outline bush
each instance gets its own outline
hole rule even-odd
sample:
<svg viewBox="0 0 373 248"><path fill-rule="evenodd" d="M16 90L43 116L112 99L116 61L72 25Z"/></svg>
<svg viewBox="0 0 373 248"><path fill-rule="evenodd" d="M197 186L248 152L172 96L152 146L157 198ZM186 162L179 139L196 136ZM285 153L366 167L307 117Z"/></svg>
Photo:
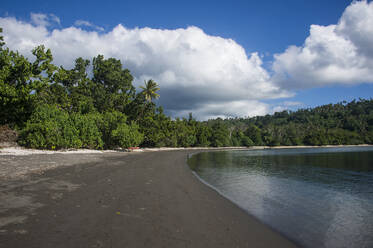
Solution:
<svg viewBox="0 0 373 248"><path fill-rule="evenodd" d="M111 112L107 112L103 114L95 113L84 114L76 113L69 114L56 106L52 105L43 105L36 108L29 121L27 121L26 126L21 132L19 143L28 147L46 149L73 148L80 148L101 149L105 146L106 148L113 147L130 147L139 145L143 139L143 134L138 131L139 127L135 124L128 125L126 122L127 118L124 114L116 111Z"/></svg>
<svg viewBox="0 0 373 248"><path fill-rule="evenodd" d="M128 125L124 123L122 123L114 130L112 132L112 136L115 141L116 144L123 148L133 147L137 146L143 141L144 135L138 131L138 127L137 125L133 123L130 125Z"/></svg>
<svg viewBox="0 0 373 248"><path fill-rule="evenodd" d="M105 148L112 148L119 145L112 135L113 131L117 129L119 125L125 125L126 123L127 117L122 113L117 111L113 111L111 112L107 112L103 113L101 118L99 121L99 128L102 134L102 139L104 143Z"/></svg>
<svg viewBox="0 0 373 248"><path fill-rule="evenodd" d="M104 144L102 138L102 134L98 126L102 121L102 117L99 113L95 113L85 114L73 113L70 117L72 120L79 133L79 138L82 143L81 147L91 149L102 149Z"/></svg>
<svg viewBox="0 0 373 248"><path fill-rule="evenodd" d="M126 115L120 112L116 111L110 112L105 112L102 116L99 126L102 133L103 140L106 148L122 147L124 148L128 147L137 146L143 141L143 134L139 132L139 127L135 124L131 124L129 125L126 123L127 119Z"/></svg>
<svg viewBox="0 0 373 248"><path fill-rule="evenodd" d="M79 130L76 128L66 112L53 105L42 105L37 107L26 124L26 127L21 132L19 142L22 145L33 148L49 149L70 148L79 148L82 146L82 142L79 138Z"/></svg>

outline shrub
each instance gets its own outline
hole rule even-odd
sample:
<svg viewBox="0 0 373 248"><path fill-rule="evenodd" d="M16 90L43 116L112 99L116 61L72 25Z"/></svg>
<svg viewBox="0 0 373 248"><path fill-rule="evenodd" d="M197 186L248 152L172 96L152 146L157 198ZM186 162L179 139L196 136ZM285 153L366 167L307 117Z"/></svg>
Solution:
<svg viewBox="0 0 373 248"><path fill-rule="evenodd" d="M79 138L82 143L81 147L85 148L94 149L102 149L104 144L102 138L102 134L98 126L102 121L102 117L99 113L81 114L77 113L73 113L70 117L72 120L79 133Z"/></svg>
<svg viewBox="0 0 373 248"><path fill-rule="evenodd" d="M114 130L112 132L112 136L115 141L115 145L116 144L123 148L134 147L139 145L142 141L144 137L145 136L141 133L140 133L138 129L139 129L137 125L133 123L130 125L128 125L124 123L122 123Z"/></svg>
<svg viewBox="0 0 373 248"><path fill-rule="evenodd" d="M121 147L127 147L138 146L143 140L143 134L139 131L139 127L135 124L132 123L129 125L126 123L127 119L126 115L120 112L116 111L110 112L105 112L102 116L99 126L102 133L102 138L104 142L106 148Z"/></svg>
<svg viewBox="0 0 373 248"><path fill-rule="evenodd" d="M117 111L113 111L111 112L107 112L103 113L101 118L99 122L99 127L102 134L102 139L106 148L112 148L119 145L116 139L114 139L112 135L113 131L117 129L119 125L125 125L126 123L127 117L122 113Z"/></svg>
<svg viewBox="0 0 373 248"><path fill-rule="evenodd" d="M26 124L25 128L21 132L19 142L22 145L33 148L49 149L70 148L79 148L83 145L79 137L79 130L76 128L66 112L53 105L42 105L37 107Z"/></svg>

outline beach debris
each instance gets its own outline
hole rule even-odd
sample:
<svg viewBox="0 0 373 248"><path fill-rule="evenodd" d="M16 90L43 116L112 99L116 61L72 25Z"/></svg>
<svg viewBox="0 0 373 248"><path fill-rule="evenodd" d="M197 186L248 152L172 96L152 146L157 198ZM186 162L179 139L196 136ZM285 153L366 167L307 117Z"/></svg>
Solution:
<svg viewBox="0 0 373 248"><path fill-rule="evenodd" d="M143 152L143 149L140 149L140 147L130 147L124 150L127 152Z"/></svg>

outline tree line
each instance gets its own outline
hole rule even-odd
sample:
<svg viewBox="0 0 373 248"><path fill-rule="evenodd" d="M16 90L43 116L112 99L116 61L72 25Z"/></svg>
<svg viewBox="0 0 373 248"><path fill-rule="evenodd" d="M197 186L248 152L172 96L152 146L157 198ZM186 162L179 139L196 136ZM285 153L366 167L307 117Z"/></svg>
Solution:
<svg viewBox="0 0 373 248"><path fill-rule="evenodd" d="M17 143L27 147L43 149L78 148L105 149L119 147L123 148L137 146L147 147L238 146L271 145L312 145L373 143L373 100L362 100L326 105L311 109L302 109L294 112L284 111L269 115L250 118L216 119L205 121L196 121L191 112L188 118L179 118L173 119L164 114L162 107L155 104L152 99L158 98L159 85L151 79L144 82L139 93L133 85L133 77L128 69L124 69L120 60L99 55L91 60L77 58L72 69L54 65L52 52L41 45L33 49L34 60L30 61L22 55L6 47L0 35L0 125L7 125L18 133Z"/></svg>
<svg viewBox="0 0 373 248"><path fill-rule="evenodd" d="M293 145L313 145L317 146L324 145L340 145L373 144L373 100L359 99L348 103L344 101L336 104L331 104L320 106L315 108L301 109L294 112L285 110L281 112L277 112L272 115L260 116L249 118L238 118L225 120L226 124L234 129L234 137L242 137L242 134L248 137L256 145L262 145L275 146L282 145L286 146Z"/></svg>

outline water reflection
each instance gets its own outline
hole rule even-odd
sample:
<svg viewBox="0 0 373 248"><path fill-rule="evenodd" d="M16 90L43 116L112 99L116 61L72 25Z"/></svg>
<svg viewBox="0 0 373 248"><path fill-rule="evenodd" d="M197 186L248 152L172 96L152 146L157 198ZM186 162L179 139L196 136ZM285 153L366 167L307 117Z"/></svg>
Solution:
<svg viewBox="0 0 373 248"><path fill-rule="evenodd" d="M268 150L216 152L201 153L189 158L189 164L202 178L256 217L302 245L308 247L373 247L373 148L337 148Z"/></svg>

